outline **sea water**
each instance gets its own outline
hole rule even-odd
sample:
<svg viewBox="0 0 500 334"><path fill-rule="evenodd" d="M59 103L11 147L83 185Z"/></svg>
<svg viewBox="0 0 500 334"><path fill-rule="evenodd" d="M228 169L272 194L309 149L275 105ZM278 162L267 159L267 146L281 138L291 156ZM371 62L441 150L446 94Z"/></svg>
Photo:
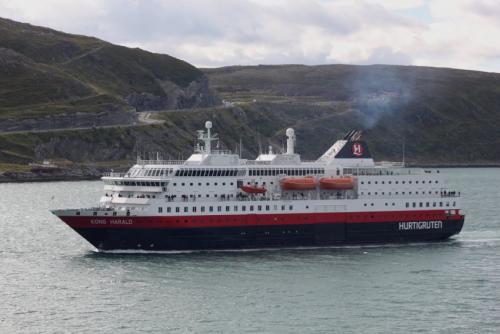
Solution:
<svg viewBox="0 0 500 334"><path fill-rule="evenodd" d="M49 209L94 206L100 197L102 186L100 182L69 182L0 184L0 333L237 333L242 332L265 333L495 333L500 332L500 169L445 169L451 187L461 191L466 219L462 233L446 242L414 244L313 249L202 252L161 254L97 254L88 243L50 213Z"/></svg>

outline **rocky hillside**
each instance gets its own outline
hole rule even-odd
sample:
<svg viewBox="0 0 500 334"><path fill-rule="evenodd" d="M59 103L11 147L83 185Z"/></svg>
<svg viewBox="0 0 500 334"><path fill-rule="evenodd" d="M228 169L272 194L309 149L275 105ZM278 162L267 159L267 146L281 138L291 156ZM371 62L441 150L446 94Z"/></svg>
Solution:
<svg viewBox="0 0 500 334"><path fill-rule="evenodd" d="M367 137L372 143L373 151L379 159L401 159L403 142L405 142L407 159L422 163L441 163L445 164L460 163L500 163L500 74L450 69L407 66L385 66L381 65L365 66L333 65L314 66L285 65L271 66L231 67L205 70L218 93L226 100L234 102L265 102L273 104L265 109L270 113L280 110L292 114L301 109L300 115L294 125L304 137L305 150L317 154L330 142L332 136L338 135L339 125L343 127L353 126L364 129Z"/></svg>
<svg viewBox="0 0 500 334"><path fill-rule="evenodd" d="M172 109L211 106L217 103L217 99L209 88L207 78L200 70L181 60L165 55L152 53L139 49L132 49L111 44L95 38L68 34L49 29L0 18L0 131L13 130L120 124L130 124L136 119L135 111Z"/></svg>

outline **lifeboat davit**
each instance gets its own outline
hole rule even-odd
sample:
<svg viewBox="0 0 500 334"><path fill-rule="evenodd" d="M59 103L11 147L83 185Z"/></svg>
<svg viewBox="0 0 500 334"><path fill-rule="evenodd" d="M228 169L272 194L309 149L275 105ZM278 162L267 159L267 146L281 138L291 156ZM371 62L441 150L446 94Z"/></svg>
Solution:
<svg viewBox="0 0 500 334"><path fill-rule="evenodd" d="M320 184L321 189L330 190L349 190L354 188L354 179L350 177L342 177L338 178L328 177L323 177L325 178L321 178L319 182Z"/></svg>
<svg viewBox="0 0 500 334"><path fill-rule="evenodd" d="M312 176L308 177L296 178L285 178L281 181L281 185L284 190L311 190L316 188L316 179Z"/></svg>
<svg viewBox="0 0 500 334"><path fill-rule="evenodd" d="M247 193L254 194L262 194L266 192L267 190L267 189L263 187L259 187L254 185L241 185L240 188L243 191Z"/></svg>

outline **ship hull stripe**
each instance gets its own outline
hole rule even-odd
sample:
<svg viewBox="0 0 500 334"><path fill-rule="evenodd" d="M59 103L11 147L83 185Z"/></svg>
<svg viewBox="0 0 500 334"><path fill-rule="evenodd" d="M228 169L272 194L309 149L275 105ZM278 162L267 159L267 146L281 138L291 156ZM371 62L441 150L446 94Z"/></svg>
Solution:
<svg viewBox="0 0 500 334"><path fill-rule="evenodd" d="M199 228L232 227L278 225L325 224L344 223L348 224L361 223L379 223L396 221L401 222L447 220L461 218L460 214L449 215L443 210L427 210L423 211L403 211L347 213L343 212L331 213L310 213L276 214L215 215L193 216L60 216L62 220L72 228L152 228Z"/></svg>
<svg viewBox="0 0 500 334"><path fill-rule="evenodd" d="M238 249L306 247L339 246L344 245L419 242L437 241L446 239L460 232L463 225L463 218L440 221L413 222L345 223L299 224L270 225L235 227L188 228L163 228L155 229L145 228L127 229L110 227L106 228L88 228L74 227L75 231L98 249L103 251L110 250L172 251L193 250Z"/></svg>

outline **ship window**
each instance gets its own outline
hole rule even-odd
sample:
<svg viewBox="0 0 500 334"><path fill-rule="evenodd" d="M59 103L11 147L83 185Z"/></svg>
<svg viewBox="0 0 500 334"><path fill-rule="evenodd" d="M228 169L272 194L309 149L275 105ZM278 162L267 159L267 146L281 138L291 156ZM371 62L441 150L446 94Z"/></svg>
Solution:
<svg viewBox="0 0 500 334"><path fill-rule="evenodd" d="M216 186L219 184L216 182L213 184Z"/></svg>
<svg viewBox="0 0 500 334"><path fill-rule="evenodd" d="M453 202L453 206L455 207L456 206L456 202Z"/></svg>
<svg viewBox="0 0 500 334"><path fill-rule="evenodd" d="M371 181L368 181L368 184L371 184Z"/></svg>
<svg viewBox="0 0 500 334"><path fill-rule="evenodd" d="M376 184L378 184L378 181L373 182Z"/></svg>
<svg viewBox="0 0 500 334"><path fill-rule="evenodd" d="M197 207L193 206L195 207L192 207L192 212L196 212L197 211Z"/></svg>
<svg viewBox="0 0 500 334"><path fill-rule="evenodd" d="M226 206L226 212L229 212L230 210L230 206Z"/></svg>
<svg viewBox="0 0 500 334"><path fill-rule="evenodd" d="M437 184L438 182L436 179L435 183Z"/></svg>
<svg viewBox="0 0 500 334"><path fill-rule="evenodd" d="M449 207L449 202L446 202L446 207Z"/></svg>
<svg viewBox="0 0 500 334"><path fill-rule="evenodd" d="M428 202L426 202L426 207L429 207L430 205L430 203Z"/></svg>
<svg viewBox="0 0 500 334"><path fill-rule="evenodd" d="M188 212L188 207L184 207L184 211L185 213Z"/></svg>
<svg viewBox="0 0 500 334"><path fill-rule="evenodd" d="M96 216L97 214L97 212L93 212L93 216Z"/></svg>
<svg viewBox="0 0 500 334"><path fill-rule="evenodd" d="M167 207L167 213L170 213L171 211L171 207Z"/></svg>
<svg viewBox="0 0 500 334"><path fill-rule="evenodd" d="M185 186L185 183L180 184L183 186Z"/></svg>
<svg viewBox="0 0 500 334"><path fill-rule="evenodd" d="M254 206L252 205L249 206L249 211L254 211Z"/></svg>
<svg viewBox="0 0 500 334"><path fill-rule="evenodd" d="M180 208L178 207L177 206L175 211L178 212L176 213L180 212Z"/></svg>
<svg viewBox="0 0 500 334"><path fill-rule="evenodd" d="M163 212L163 208L162 207L158 207L158 213L162 213Z"/></svg>
<svg viewBox="0 0 500 334"><path fill-rule="evenodd" d="M293 206L291 204L289 207L289 210L293 210Z"/></svg>
<svg viewBox="0 0 500 334"><path fill-rule="evenodd" d="M416 207L416 203L414 201L412 204L412 207Z"/></svg>
<svg viewBox="0 0 500 334"><path fill-rule="evenodd" d="M286 210L285 209L285 205L282 205L281 208L282 211Z"/></svg>
<svg viewBox="0 0 500 334"><path fill-rule="evenodd" d="M79 216L80 214L79 210L78 212L77 210L76 215Z"/></svg>
<svg viewBox="0 0 500 334"><path fill-rule="evenodd" d="M236 204L233 208L233 209L236 213L238 211L238 207Z"/></svg>
<svg viewBox="0 0 500 334"><path fill-rule="evenodd" d="M265 206L266 211L269 211L270 210L270 206L268 205Z"/></svg>
<svg viewBox="0 0 500 334"><path fill-rule="evenodd" d="M221 212L222 211L222 207L220 206L218 206L217 209L218 212Z"/></svg>
<svg viewBox="0 0 500 334"><path fill-rule="evenodd" d="M371 206L374 206L374 203L371 203Z"/></svg>
<svg viewBox="0 0 500 334"><path fill-rule="evenodd" d="M232 182L229 184L232 186L235 184Z"/></svg>
<svg viewBox="0 0 500 334"><path fill-rule="evenodd" d="M246 207L244 204L242 207L242 211L246 211Z"/></svg>
<svg viewBox="0 0 500 334"><path fill-rule="evenodd" d="M439 206L442 207L443 206L443 202L439 202Z"/></svg>
<svg viewBox="0 0 500 334"><path fill-rule="evenodd" d="M361 181L361 184L364 184L364 181Z"/></svg>
<svg viewBox="0 0 500 334"><path fill-rule="evenodd" d="M213 206L210 206L209 208L209 212L213 212Z"/></svg>
<svg viewBox="0 0 500 334"><path fill-rule="evenodd" d="M423 207L423 203L421 201L419 204L419 207Z"/></svg>
<svg viewBox="0 0 500 334"><path fill-rule="evenodd" d="M367 206L367 203L364 203L364 206Z"/></svg>
<svg viewBox="0 0 500 334"><path fill-rule="evenodd" d="M262 210L262 206L260 205L259 204L257 208L259 212L260 211Z"/></svg>
<svg viewBox="0 0 500 334"><path fill-rule="evenodd" d="M409 203L407 201L406 203L406 207L408 208L409 207Z"/></svg>

